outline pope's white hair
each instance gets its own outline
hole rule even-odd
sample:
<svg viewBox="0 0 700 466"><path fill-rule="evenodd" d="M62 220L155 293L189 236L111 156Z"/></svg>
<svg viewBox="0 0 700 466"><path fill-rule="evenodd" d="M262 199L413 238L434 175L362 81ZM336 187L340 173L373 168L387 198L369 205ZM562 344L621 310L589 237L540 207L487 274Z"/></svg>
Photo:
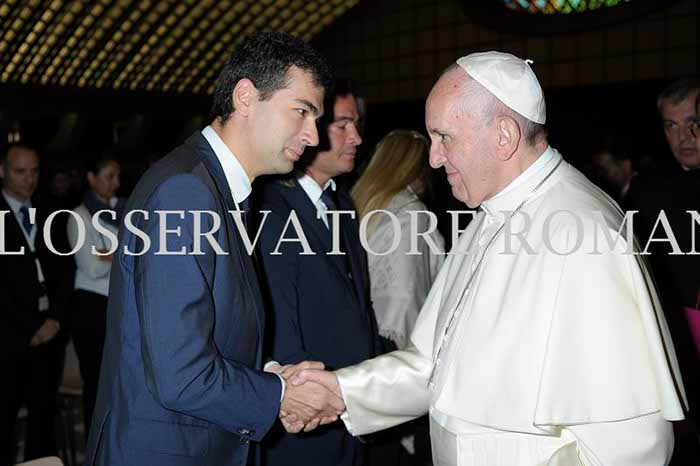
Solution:
<svg viewBox="0 0 700 466"><path fill-rule="evenodd" d="M508 107L487 89L462 69L457 63L452 63L442 74L443 76L451 72L460 73L462 77L460 81L462 98L456 107L462 112L474 117L485 126L490 125L497 117L506 116L512 118L519 125L523 138L529 145L534 145L546 136L545 127L526 118Z"/></svg>

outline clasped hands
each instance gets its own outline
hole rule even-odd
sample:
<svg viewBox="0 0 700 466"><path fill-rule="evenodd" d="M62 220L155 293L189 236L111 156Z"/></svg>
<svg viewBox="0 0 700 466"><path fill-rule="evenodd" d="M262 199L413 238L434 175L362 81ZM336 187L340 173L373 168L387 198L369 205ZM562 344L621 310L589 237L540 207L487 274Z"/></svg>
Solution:
<svg viewBox="0 0 700 466"><path fill-rule="evenodd" d="M337 378L334 373L326 371L323 363L316 361L306 361L293 365L273 365L266 370L282 376L285 380L286 387L280 410L279 417L284 427L289 433L308 432L322 425L335 422L345 410L345 405Z"/></svg>

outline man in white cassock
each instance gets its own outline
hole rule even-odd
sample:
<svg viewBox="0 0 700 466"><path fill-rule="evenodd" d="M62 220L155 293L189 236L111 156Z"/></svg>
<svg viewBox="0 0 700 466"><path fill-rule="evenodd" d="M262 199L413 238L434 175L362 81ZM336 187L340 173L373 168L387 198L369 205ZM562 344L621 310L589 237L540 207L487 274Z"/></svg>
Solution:
<svg viewBox="0 0 700 466"><path fill-rule="evenodd" d="M444 167L454 195L470 207L482 206L447 258L422 309L411 337L412 346L335 372L301 371L291 382L298 385L310 379L324 384L343 397L348 410L341 416L352 435L362 435L388 428L429 412L435 465L484 466L577 465L656 466L668 463L673 450L672 421L683 419L686 401L672 344L648 270L638 255L631 254L634 242L623 227L623 216L617 205L549 146L544 132L545 108L542 90L528 62L508 54L488 51L463 57L445 71L430 93L426 105L426 124L432 139L430 162L434 168Z"/></svg>

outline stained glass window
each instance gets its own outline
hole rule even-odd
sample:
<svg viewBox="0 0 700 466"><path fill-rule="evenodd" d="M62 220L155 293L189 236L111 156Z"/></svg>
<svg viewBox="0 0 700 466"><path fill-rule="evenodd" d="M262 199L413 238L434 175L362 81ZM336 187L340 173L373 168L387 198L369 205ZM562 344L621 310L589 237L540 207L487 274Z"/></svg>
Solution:
<svg viewBox="0 0 700 466"><path fill-rule="evenodd" d="M582 12L622 4L631 0L502 0L503 4L510 9L536 14L566 14Z"/></svg>

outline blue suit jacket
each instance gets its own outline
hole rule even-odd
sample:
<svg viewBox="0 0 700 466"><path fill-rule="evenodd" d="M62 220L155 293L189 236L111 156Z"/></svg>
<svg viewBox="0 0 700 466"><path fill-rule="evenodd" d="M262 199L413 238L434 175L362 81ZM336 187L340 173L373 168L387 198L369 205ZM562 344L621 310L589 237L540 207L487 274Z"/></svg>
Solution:
<svg viewBox="0 0 700 466"><path fill-rule="evenodd" d="M132 223L152 241L149 251L140 256L125 255L124 248L140 253L144 245L143 238L122 226L119 233L119 249L114 258L111 275L107 330L96 409L88 443L87 465L122 466L206 466L243 465L247 462L250 440L259 441L275 421L279 409L281 385L277 375L261 372L264 313L253 263L245 251L228 211L236 210L228 184L215 154L201 133L196 133L143 176L127 204L126 212L136 209L148 211L149 220L135 213ZM201 238L202 255L192 255L194 225L191 210L214 211L221 217L221 226L214 237L227 255L216 255L208 240ZM161 245L157 210L185 210L185 219L170 214L166 225L169 230L180 229L180 234L169 233ZM210 214L202 216L201 232L208 232L213 226ZM159 246L170 251L187 250L187 255L158 255Z"/></svg>
<svg viewBox="0 0 700 466"><path fill-rule="evenodd" d="M348 276L343 257L325 254L332 249L331 233L317 215L317 210L299 183L274 180L264 185L260 193L260 209L271 211L262 227L259 249L267 285L267 295L271 305L269 337L267 341L272 358L284 364L310 360L323 361L330 370L352 365L373 357L381 352L382 346L370 298L368 272L365 252L360 243L357 222L346 215L341 216L340 234L343 238L341 249L347 253L351 271ZM298 464L298 458L302 457L310 464L322 466L363 464L363 448L359 441L348 434L341 422L318 428L310 434L289 435L279 428L265 440L263 446L265 463L270 466ZM280 255L270 254L276 249L291 210L296 212L308 242L315 255L302 255L302 246L296 242L281 242L279 248ZM348 195L340 192L338 206L339 210L355 210ZM291 225L283 237L295 238L296 234Z"/></svg>

